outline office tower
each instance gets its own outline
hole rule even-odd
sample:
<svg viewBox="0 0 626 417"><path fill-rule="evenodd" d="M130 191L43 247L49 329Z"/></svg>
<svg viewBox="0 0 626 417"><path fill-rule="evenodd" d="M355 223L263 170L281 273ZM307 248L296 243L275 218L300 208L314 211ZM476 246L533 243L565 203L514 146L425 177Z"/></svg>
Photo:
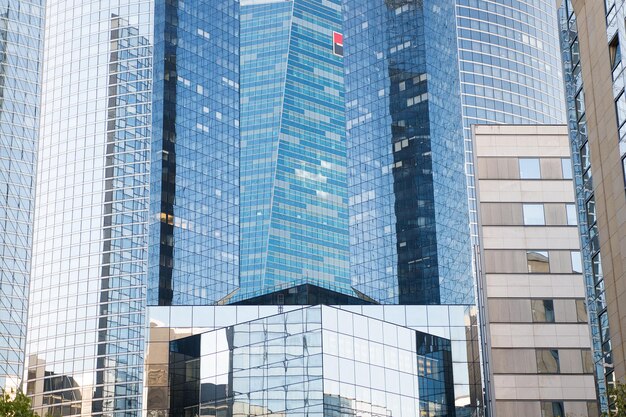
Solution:
<svg viewBox="0 0 626 417"><path fill-rule="evenodd" d="M595 359L598 367L598 378L602 389L613 384L615 380L623 381L626 373L624 367L625 347L623 343L622 315L617 305L623 301L620 288L624 280L626 252L624 244L626 203L625 192L626 152L623 123L626 118L623 89L624 79L620 39L625 39L624 25L625 9L622 1L591 2L587 1L561 2L559 12L569 118L570 137L575 171L579 216L590 311L597 323L593 338L598 347ZM607 397L601 395L603 410L607 407Z"/></svg>
<svg viewBox="0 0 626 417"><path fill-rule="evenodd" d="M27 355L28 377L27 389L37 413L95 415L112 410L126 410L128 416L140 408L147 265L147 237L152 85L152 1L46 1L44 69L42 90L36 210Z"/></svg>
<svg viewBox="0 0 626 417"><path fill-rule="evenodd" d="M473 238L477 236L476 204L474 187L471 126L475 124L557 124L565 122L562 76L556 9L552 0L515 0L511 1L471 0L456 0L459 59L464 135L466 146L466 159Z"/></svg>
<svg viewBox="0 0 626 417"><path fill-rule="evenodd" d="M472 128L480 218L481 268L488 308L487 320L495 407L497 416L599 416L587 310L585 306L586 286L583 277L575 195L568 133L565 125L535 126L508 125L496 126L477 125Z"/></svg>
<svg viewBox="0 0 626 417"><path fill-rule="evenodd" d="M13 390L21 385L26 341L26 324L28 293L31 259L32 229L38 127L42 38L44 9L42 1L34 0L16 1L9 0L0 2L0 389Z"/></svg>

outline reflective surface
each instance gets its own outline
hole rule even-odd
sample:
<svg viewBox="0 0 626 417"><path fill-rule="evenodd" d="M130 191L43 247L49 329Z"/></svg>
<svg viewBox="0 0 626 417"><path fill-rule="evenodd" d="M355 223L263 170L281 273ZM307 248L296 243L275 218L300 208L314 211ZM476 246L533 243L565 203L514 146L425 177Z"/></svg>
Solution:
<svg viewBox="0 0 626 417"><path fill-rule="evenodd" d="M280 1L241 1L241 265L240 288L232 300L246 299L303 283L310 283L342 293L354 295L349 274L349 265L345 125L343 87L343 59L333 52L333 32L342 33L341 1L288 0Z"/></svg>
<svg viewBox="0 0 626 417"><path fill-rule="evenodd" d="M42 0L1 0L0 5L0 387L9 390L17 388L22 379L25 344L29 276L31 265L31 255L33 210L38 127L41 59L44 9Z"/></svg>
<svg viewBox="0 0 626 417"><path fill-rule="evenodd" d="M148 354L146 358L148 415L158 416L171 406L171 416L193 415L198 412L204 415L301 415L306 412L321 415L409 415L413 416L476 415L475 402L481 391L474 385L478 367L474 358L476 323L470 312L459 306L391 306L333 307L222 306L218 307L194 307L150 308ZM455 409L446 408L455 403Z"/></svg>
<svg viewBox="0 0 626 417"><path fill-rule="evenodd" d="M43 78L41 132L39 154L37 196L29 326L27 390L39 415L80 414L84 415L133 416L139 413L141 391L147 255L148 172L150 127L152 64L152 1L137 0L103 3L96 1L51 1L46 4L46 50L44 56L46 70Z"/></svg>
<svg viewBox="0 0 626 417"><path fill-rule="evenodd" d="M463 143L457 65L456 37L453 5L434 1L368 1L344 0L347 133L350 203L351 272L355 288L382 303L420 304L470 304L474 301L465 183L457 180L464 176Z"/></svg>
<svg viewBox="0 0 626 417"><path fill-rule="evenodd" d="M239 252L239 93L239 4L230 0L159 1L155 3L155 62L153 99L150 198L148 303L155 305L186 304L213 304L232 292L238 284Z"/></svg>
<svg viewBox="0 0 626 417"><path fill-rule="evenodd" d="M468 174L468 187L473 239L477 236L476 200L471 138L471 125L496 123L517 124L564 124L566 117L564 109L562 77L556 8L553 0L519 0L501 1L479 0L456 0L457 23L464 135L466 142L466 170Z"/></svg>

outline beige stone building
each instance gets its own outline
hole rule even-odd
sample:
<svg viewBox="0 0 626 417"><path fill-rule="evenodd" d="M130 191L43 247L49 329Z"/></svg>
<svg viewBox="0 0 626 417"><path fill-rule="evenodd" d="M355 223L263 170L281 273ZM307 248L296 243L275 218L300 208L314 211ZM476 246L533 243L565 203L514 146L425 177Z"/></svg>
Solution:
<svg viewBox="0 0 626 417"><path fill-rule="evenodd" d="M587 241L586 251L589 255L590 273L593 279L589 289L589 297L593 298L599 325L598 339L602 347L597 362L604 372L608 386L617 380L626 382L626 346L624 342L626 335L626 140L626 93L624 89L626 77L623 61L626 42L626 2L622 0L556 0L560 8L560 16L564 69L567 91L566 96L570 109L570 135L574 157L579 159L582 182L577 193L584 219L583 241Z"/></svg>
<svg viewBox="0 0 626 417"><path fill-rule="evenodd" d="M473 126L475 162L480 221L481 259L481 273L488 318L487 337L490 348L490 369L497 416L577 417L598 416L590 334L585 305L585 288L582 271L569 142L566 126L534 126L500 125L498 126Z"/></svg>

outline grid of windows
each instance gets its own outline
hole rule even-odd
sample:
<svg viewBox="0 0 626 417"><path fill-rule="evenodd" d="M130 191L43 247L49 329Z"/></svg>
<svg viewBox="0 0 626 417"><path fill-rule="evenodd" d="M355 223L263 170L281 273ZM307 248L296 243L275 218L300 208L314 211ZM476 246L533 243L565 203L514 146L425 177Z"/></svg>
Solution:
<svg viewBox="0 0 626 417"><path fill-rule="evenodd" d="M36 145L38 129L41 55L44 9L42 0L0 1L0 388L16 389L22 380L25 343L27 306L31 257L31 244L33 212Z"/></svg>
<svg viewBox="0 0 626 417"><path fill-rule="evenodd" d="M158 35L154 49L155 60L153 100L150 199L148 302L154 305L215 303L234 291L238 283L239 253L239 57L235 52L239 47L239 4L229 0L195 0L183 2L155 2L155 31Z"/></svg>
<svg viewBox="0 0 626 417"><path fill-rule="evenodd" d="M342 293L354 295L349 274L348 212L344 102L343 57L333 52L334 33L342 33L341 1L290 0L281 2L265 2L245 1L241 3L241 268L239 291L233 296L232 301L258 296L304 283L310 283Z"/></svg>
<svg viewBox="0 0 626 417"><path fill-rule="evenodd" d="M608 328L608 323L599 249L598 230L595 213L595 202L585 109L584 94L579 47L577 21L571 1L566 0L558 10L561 38L561 50L563 63L572 157L573 174L577 201L576 207L582 246L581 254L570 254L573 265L582 270L587 289L587 304L589 315L595 366L597 375L600 403L602 410L607 410L606 383L612 379L611 343ZM607 377L601 378L606 373Z"/></svg>
<svg viewBox="0 0 626 417"><path fill-rule="evenodd" d="M147 233L152 63L152 1L127 0L105 5L98 1L50 1L46 2L46 49L44 54L45 72L43 76L41 130L38 153L39 157L31 293L29 310L28 375L27 390L39 415L73 414L119 416L139 415L143 372L143 346L147 252Z"/></svg>
<svg viewBox="0 0 626 417"><path fill-rule="evenodd" d="M556 124L565 122L559 45L554 4L552 0L513 0L505 2L489 0L456 0L457 23L464 135L465 139L466 165L472 236L477 245L476 194L473 175L474 171L471 138L471 126L475 124L503 123L510 124Z"/></svg>
<svg viewBox="0 0 626 417"><path fill-rule="evenodd" d="M206 306L176 307L151 307L148 312L150 340L146 362L147 373L152 376L147 381L147 409L150 414L162 413L171 406L177 415L184 411L210 414L241 415L279 413L283 415L301 415L305 410L310 415L350 415L377 416L386 415L435 416L452 414L448 406L456 404L456 416L473 409L481 399L481 386L474 379L479 366L475 354L477 347L475 309L461 306L311 306Z"/></svg>
<svg viewBox="0 0 626 417"><path fill-rule="evenodd" d="M450 48L456 41L453 4L434 1L384 2L348 0L344 2L345 28L346 105L350 209L351 274L357 289L376 300L386 303L426 304L447 303L471 304L474 300L465 184L457 179L464 176L463 143L459 98L456 48Z"/></svg>

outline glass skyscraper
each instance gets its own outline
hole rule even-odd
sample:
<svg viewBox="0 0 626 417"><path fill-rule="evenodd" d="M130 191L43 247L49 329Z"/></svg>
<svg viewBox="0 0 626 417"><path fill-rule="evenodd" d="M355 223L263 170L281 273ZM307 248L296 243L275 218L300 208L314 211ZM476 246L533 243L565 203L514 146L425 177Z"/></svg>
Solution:
<svg viewBox="0 0 626 417"><path fill-rule="evenodd" d="M40 89L41 63L41 51L43 36L43 1L37 0L0 0L0 388L10 390L18 388L22 380L24 356L26 344L26 324L29 281L31 262L32 229Z"/></svg>
<svg viewBox="0 0 626 417"><path fill-rule="evenodd" d="M46 2L46 21L40 133L38 148L37 198L35 218L27 359L28 381L26 387L39 414L66 415L112 415L114 409L121 415L137 414L141 404L143 341L147 271L147 234L149 199L149 170L152 94L152 32L153 6L152 1L134 0L116 2L51 0Z"/></svg>
<svg viewBox="0 0 626 417"><path fill-rule="evenodd" d="M463 127L466 144L466 169L468 176L468 191L474 244L477 234L476 211L476 198L471 139L471 126L475 124L563 124L566 120L556 6L554 0L456 0L459 63L463 112Z"/></svg>
<svg viewBox="0 0 626 417"><path fill-rule="evenodd" d="M38 413L56 415L157 416L205 410L218 415L299 414L305 406L318 415L330 410L340 415L366 410L369 415L417 415L483 416L484 402L472 258L470 216L465 179L469 109L470 84L475 96L499 96L506 87L478 76L494 66L468 62L488 60L473 50L492 40L473 36L486 29L456 14L479 6L432 0L120 0L115 2L52 0L47 2L45 72L44 77L28 352L28 392ZM544 73L522 77L541 55L500 76L514 78L521 98L543 89ZM343 355L364 339L375 366L356 374L360 359ZM315 333L337 332L341 354L319 346L319 337L301 337L307 327ZM345 360L352 373L335 375L320 362ZM342 315L335 310L345 311L340 330L320 317ZM400 353L411 356L408 374L398 363ZM381 328L395 336L380 342ZM216 354L233 360L215 365ZM203 340L213 340L216 345L203 350ZM367 336L357 323L372 325ZM301 307L328 303L336 308ZM518 30L532 32L533 21ZM250 375L249 385L235 373ZM381 389L381 374L391 382ZM366 373L370 381L353 381Z"/></svg>

